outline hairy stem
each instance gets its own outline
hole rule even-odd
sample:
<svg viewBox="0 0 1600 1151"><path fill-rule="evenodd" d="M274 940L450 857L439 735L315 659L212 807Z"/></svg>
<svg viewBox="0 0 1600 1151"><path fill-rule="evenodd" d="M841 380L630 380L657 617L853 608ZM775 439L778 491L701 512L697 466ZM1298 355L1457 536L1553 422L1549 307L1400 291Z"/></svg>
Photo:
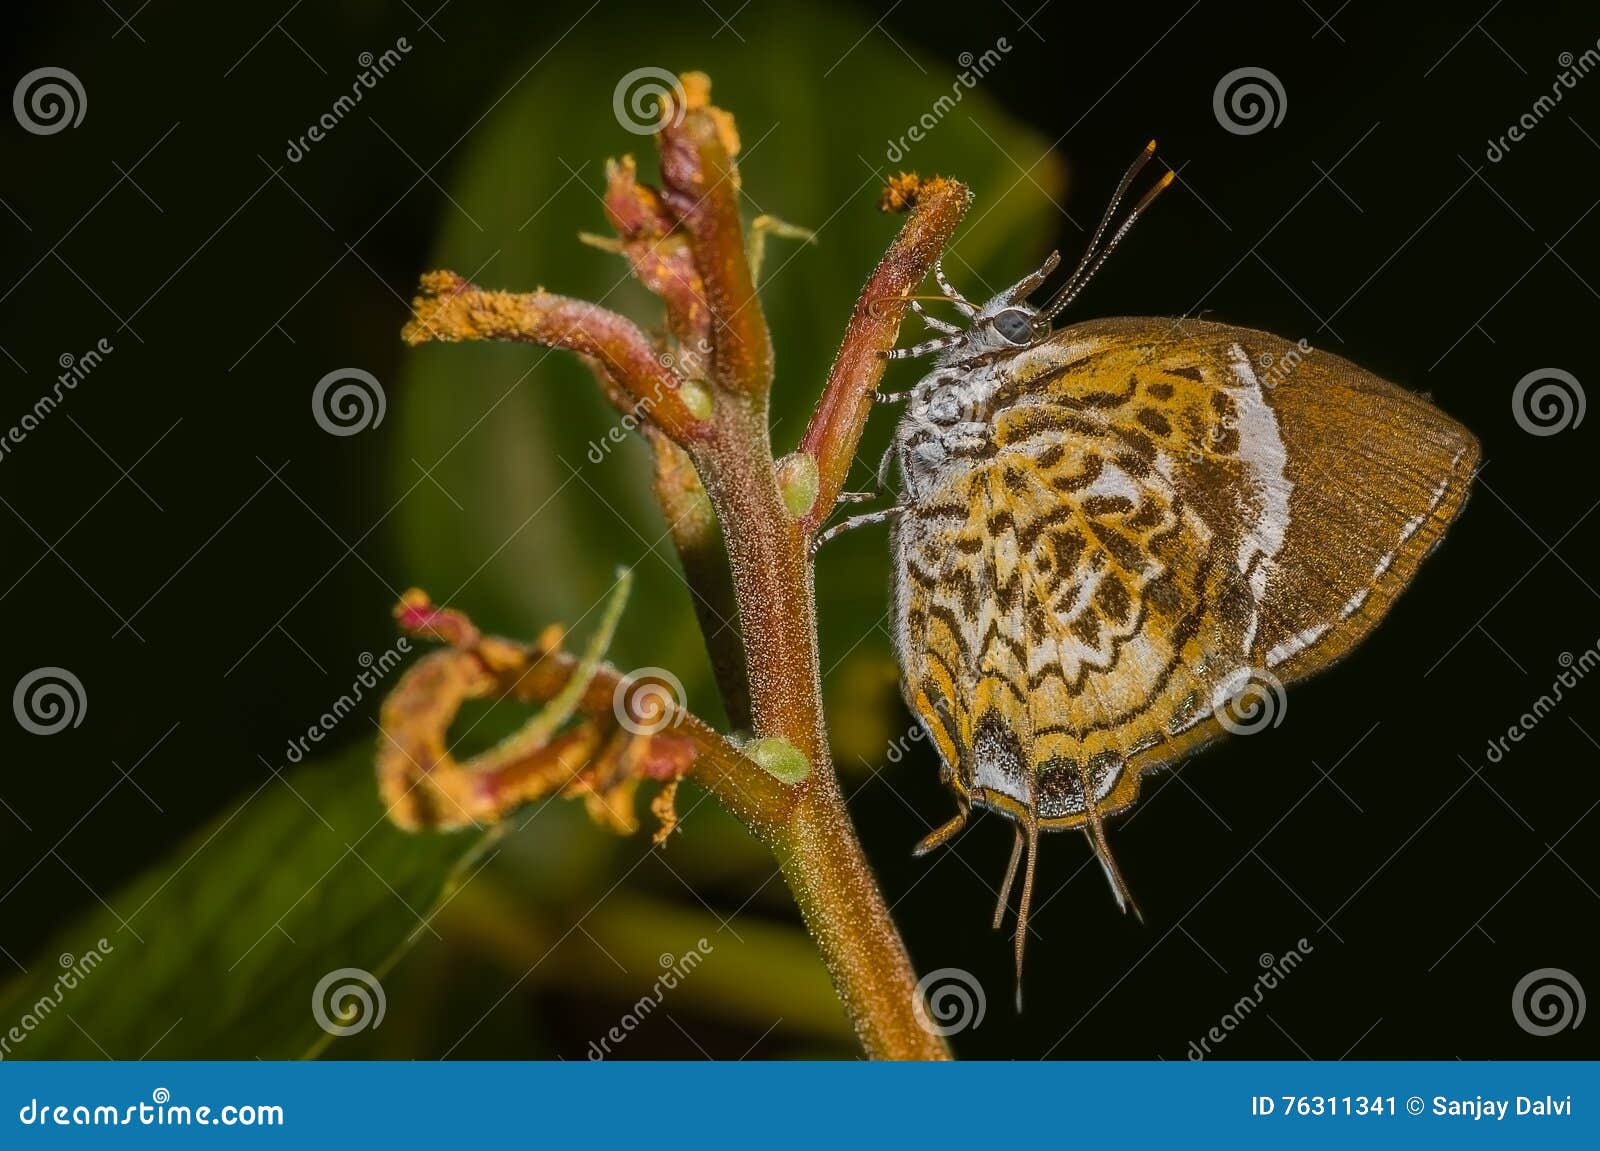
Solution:
<svg viewBox="0 0 1600 1151"><path fill-rule="evenodd" d="M731 115L709 104L709 80L687 73L675 98L666 100L659 137L663 188L639 185L631 159L608 168L607 213L638 279L665 302L672 346L654 343L632 321L593 305L543 292L521 295L481 290L449 273L429 274L406 340L512 339L566 348L590 358L612 402L643 419L656 454L656 492L673 528L729 715L764 740L782 740L810 766L790 784L693 722L685 727L697 753L691 773L772 848L868 1056L895 1059L949 1059L948 1046L919 1022L917 977L851 823L831 757L823 708L811 547L844 482L911 290L926 276L966 209L969 193L955 181L900 176L889 187L886 204L912 213L857 301L840 352L800 448L818 465L817 497L802 511L786 505L769 442L768 396L773 376L771 339L753 283L739 207L738 136ZM518 680L517 689L545 699L574 669L555 656L534 663ZM601 665L579 704L581 710L608 706L616 674ZM709 552L720 538L726 560ZM742 677L728 667L742 655Z"/></svg>

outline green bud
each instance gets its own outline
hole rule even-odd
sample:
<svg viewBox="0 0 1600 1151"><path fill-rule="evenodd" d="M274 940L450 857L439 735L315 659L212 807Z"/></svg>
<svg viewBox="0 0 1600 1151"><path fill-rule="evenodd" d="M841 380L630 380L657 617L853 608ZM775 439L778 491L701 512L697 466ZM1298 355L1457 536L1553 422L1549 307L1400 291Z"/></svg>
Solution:
<svg viewBox="0 0 1600 1151"><path fill-rule="evenodd" d="M686 407L697 420L707 420L712 416L713 403L710 391L699 381L687 380L680 385L679 394Z"/></svg>
<svg viewBox="0 0 1600 1151"><path fill-rule="evenodd" d="M798 518L810 512L816 501L819 490L819 474L815 458L804 451L788 454L777 463L777 475L783 500L791 515Z"/></svg>
<svg viewBox="0 0 1600 1151"><path fill-rule="evenodd" d="M797 784L805 780L811 772L811 764L804 754L786 740L778 737L772 737L752 741L743 746L743 753L776 778L787 784Z"/></svg>

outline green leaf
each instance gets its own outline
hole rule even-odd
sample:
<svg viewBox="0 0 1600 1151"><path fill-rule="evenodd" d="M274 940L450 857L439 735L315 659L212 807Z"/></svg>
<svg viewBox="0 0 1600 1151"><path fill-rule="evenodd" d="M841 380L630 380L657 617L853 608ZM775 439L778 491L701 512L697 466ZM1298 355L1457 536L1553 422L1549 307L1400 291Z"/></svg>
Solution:
<svg viewBox="0 0 1600 1151"><path fill-rule="evenodd" d="M376 796L370 745L364 742L341 757L268 777L254 793L181 846L170 859L109 897L127 923L100 909L58 934L24 977L0 994L0 1019L32 1018L38 1024L7 1052L7 1058L293 1058L315 1053L330 1040L312 1014L312 994L321 977L340 968L360 968L380 981L412 940L431 931L430 914L494 838L491 834L409 835L390 825ZM76 961L96 949L105 957L93 966Z"/></svg>

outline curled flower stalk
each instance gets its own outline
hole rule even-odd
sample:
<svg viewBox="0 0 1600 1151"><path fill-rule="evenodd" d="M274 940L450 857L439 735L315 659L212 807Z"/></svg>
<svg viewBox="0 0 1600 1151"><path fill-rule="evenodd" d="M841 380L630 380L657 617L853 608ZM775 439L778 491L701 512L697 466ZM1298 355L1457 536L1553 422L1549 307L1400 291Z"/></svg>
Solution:
<svg viewBox="0 0 1600 1151"><path fill-rule="evenodd" d="M687 73L660 109L661 188L643 184L630 158L608 164L605 210L616 239L587 239L619 254L666 309L664 333L652 339L637 323L596 305L541 290L519 293L484 289L448 271L427 274L405 341L515 340L570 350L586 359L607 399L636 420L655 457L654 487L683 564L727 713L756 737L741 747L686 713L665 726L619 713L614 704L624 680L601 659L627 586L625 575L584 651L568 654L554 631L530 645L483 636L465 618L414 593L397 609L402 626L448 644L413 667L384 706L379 778L398 822L415 829L491 823L519 804L551 793L583 797L603 823L630 831L635 787L660 784L653 810L670 829L672 791L683 777L702 784L774 852L867 1054L887 1059L949 1058L944 1038L919 1023L917 978L852 827L829 750L822 697L811 548L835 506L911 293L928 274L968 206L968 191L954 180L898 178L886 192L884 207L907 212L902 230L868 281L849 316L841 347L800 445L779 461L772 450L768 417L774 351L751 270L766 234L806 238L804 231L763 219L748 239L739 212L738 131L730 113L711 105L706 77ZM507 695L542 706L521 731L474 759L457 763L447 747L448 724L464 699ZM737 629L704 626L719 617L737 619Z"/></svg>

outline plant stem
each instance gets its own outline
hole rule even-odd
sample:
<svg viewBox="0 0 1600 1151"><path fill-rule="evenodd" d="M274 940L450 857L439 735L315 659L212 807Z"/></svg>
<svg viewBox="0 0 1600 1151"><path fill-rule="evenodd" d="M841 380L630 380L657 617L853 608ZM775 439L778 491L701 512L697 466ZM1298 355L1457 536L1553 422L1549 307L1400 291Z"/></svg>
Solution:
<svg viewBox="0 0 1600 1151"><path fill-rule="evenodd" d="M868 1056L904 1060L950 1059L946 1042L920 1025L912 1006L919 994L915 972L851 824L831 758L823 712L815 601L808 537L782 504L766 443L763 412L758 426L718 426L733 442L759 449L727 472L707 469L706 485L727 532L742 632L760 640L746 645L756 734L786 739L804 754L813 767L785 821L776 828L770 843ZM742 412L728 422L744 423Z"/></svg>
<svg viewBox="0 0 1600 1151"><path fill-rule="evenodd" d="M885 203L912 213L855 304L838 358L800 447L818 466L818 495L799 517L784 502L771 449L767 403L773 372L771 340L750 273L739 208L738 136L731 116L709 104L709 79L686 73L679 96L662 110L660 192L638 184L631 160L609 166L607 210L638 278L665 301L676 348L661 353L634 323L595 305L543 292L522 295L484 291L447 272L425 277L406 340L515 339L568 349L592 359L617 407L648 419L657 445L657 490L703 604L727 603L723 569L704 554L716 532L693 514L698 494L687 472L690 460L721 529L744 660L743 684L727 667L741 645L707 633L728 711L737 724L745 715L759 738L785 740L805 758L811 770L799 784L787 785L725 743L691 726L698 753L693 774L773 849L866 1053L878 1059L948 1059L949 1047L918 1020L920 989L905 948L853 829L831 757L823 707L811 547L818 528L834 510L911 291L929 272L968 205L968 191L956 181L902 176L891 182ZM605 707L609 669L600 668L580 707Z"/></svg>

